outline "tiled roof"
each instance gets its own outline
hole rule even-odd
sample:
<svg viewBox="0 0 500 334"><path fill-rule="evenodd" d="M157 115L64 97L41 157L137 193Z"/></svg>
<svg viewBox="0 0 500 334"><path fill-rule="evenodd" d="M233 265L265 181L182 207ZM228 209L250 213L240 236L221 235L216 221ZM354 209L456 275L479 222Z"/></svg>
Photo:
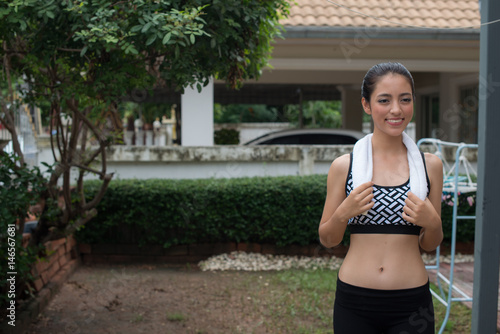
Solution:
<svg viewBox="0 0 500 334"><path fill-rule="evenodd" d="M475 30L479 28L480 16L478 0L331 0L332 2L325 0L297 0L291 9L289 18L281 21L284 26L303 27L378 27L387 28L391 27L408 28L416 28L413 26L422 26L435 29L446 28L458 28L474 26Z"/></svg>

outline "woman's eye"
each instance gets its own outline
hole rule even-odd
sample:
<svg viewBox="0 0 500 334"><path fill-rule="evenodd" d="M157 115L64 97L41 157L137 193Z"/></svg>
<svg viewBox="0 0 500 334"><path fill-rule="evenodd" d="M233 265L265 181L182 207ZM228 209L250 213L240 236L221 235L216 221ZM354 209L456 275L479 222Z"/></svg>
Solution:
<svg viewBox="0 0 500 334"><path fill-rule="evenodd" d="M387 99L382 99L378 100L378 102L384 104L384 103L388 103L390 101Z"/></svg>
<svg viewBox="0 0 500 334"><path fill-rule="evenodd" d="M411 103L412 101L412 99L410 98L406 98L402 99L402 102L407 103Z"/></svg>

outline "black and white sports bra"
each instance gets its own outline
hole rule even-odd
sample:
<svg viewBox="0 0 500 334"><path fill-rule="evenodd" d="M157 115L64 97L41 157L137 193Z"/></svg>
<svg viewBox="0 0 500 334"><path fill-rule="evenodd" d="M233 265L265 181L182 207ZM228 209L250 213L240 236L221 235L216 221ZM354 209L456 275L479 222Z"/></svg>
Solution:
<svg viewBox="0 0 500 334"><path fill-rule="evenodd" d="M407 221L402 218L403 209L407 195L410 188L409 180L403 184L396 186L384 186L374 185L373 190L375 205L364 215L359 215L348 220L348 226L351 234L358 233L383 234L406 234L419 235L421 227ZM347 197L353 189L352 172L352 154L351 152L349 171L345 187ZM426 169L427 187L429 194L429 183L430 185L424 158L424 168Z"/></svg>

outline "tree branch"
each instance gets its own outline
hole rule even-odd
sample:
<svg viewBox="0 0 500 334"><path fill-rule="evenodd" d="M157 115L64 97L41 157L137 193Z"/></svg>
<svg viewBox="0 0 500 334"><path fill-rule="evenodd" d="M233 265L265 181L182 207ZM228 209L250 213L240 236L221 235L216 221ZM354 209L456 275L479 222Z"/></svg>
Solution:
<svg viewBox="0 0 500 334"><path fill-rule="evenodd" d="M72 164L72 166L76 167L83 170L96 174L100 176L100 179L102 179L105 177L105 173L103 173L97 170L87 166L80 164Z"/></svg>
<svg viewBox="0 0 500 334"><path fill-rule="evenodd" d="M94 198L83 207L84 210L87 210L96 206L100 202L104 195L113 176L113 173L109 174L106 174L103 179L103 183L98 193Z"/></svg>
<svg viewBox="0 0 500 334"><path fill-rule="evenodd" d="M55 49L59 51L70 52L76 52L80 53L83 49L79 49L63 48L57 48Z"/></svg>
<svg viewBox="0 0 500 334"><path fill-rule="evenodd" d="M73 234L78 228L84 225L90 220L97 215L97 209L93 208L85 211L80 218L79 218L72 224L67 225L65 229L65 234L70 235L68 234Z"/></svg>
<svg viewBox="0 0 500 334"><path fill-rule="evenodd" d="M24 155L20 143L18 139L17 132L15 126L15 116L13 111L14 105L14 92L12 86L12 80L10 72L10 59L5 53L4 58L4 67L6 75L7 80L8 92L8 100L10 103L10 108L2 101L1 105L4 115L1 119L2 123L9 132L11 134L11 138L14 152L18 155L20 164L22 167L24 164ZM7 46L4 40L3 45L4 50L6 50Z"/></svg>

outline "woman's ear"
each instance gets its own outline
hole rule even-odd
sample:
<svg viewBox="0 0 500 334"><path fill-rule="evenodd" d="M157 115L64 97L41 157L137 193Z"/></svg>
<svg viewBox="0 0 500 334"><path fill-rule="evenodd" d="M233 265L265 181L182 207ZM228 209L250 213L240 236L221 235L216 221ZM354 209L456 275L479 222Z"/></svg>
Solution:
<svg viewBox="0 0 500 334"><path fill-rule="evenodd" d="M363 97L361 103L362 101L362 105L364 110L366 114L371 115L371 110L369 102Z"/></svg>

